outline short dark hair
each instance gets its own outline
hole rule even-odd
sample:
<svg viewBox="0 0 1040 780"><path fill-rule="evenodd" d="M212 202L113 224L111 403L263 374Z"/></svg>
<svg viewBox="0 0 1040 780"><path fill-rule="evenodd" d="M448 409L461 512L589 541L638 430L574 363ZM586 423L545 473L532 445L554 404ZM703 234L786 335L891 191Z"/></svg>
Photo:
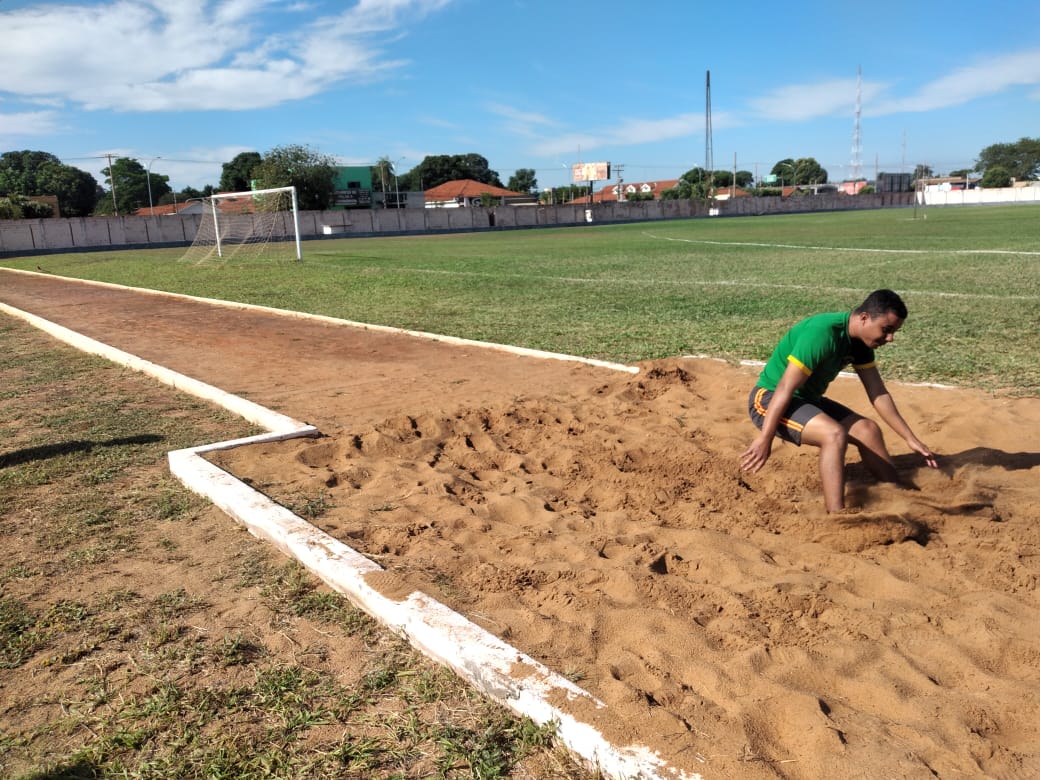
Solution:
<svg viewBox="0 0 1040 780"><path fill-rule="evenodd" d="M873 319L891 312L901 319L906 319L908 313L906 305L897 293L888 289L879 289L871 293L860 306L855 309L853 313L866 313Z"/></svg>

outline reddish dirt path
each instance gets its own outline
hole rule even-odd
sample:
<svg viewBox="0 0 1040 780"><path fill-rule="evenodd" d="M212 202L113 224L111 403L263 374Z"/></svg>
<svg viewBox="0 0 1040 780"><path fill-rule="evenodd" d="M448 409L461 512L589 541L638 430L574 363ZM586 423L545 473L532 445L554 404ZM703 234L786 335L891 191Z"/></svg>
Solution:
<svg viewBox="0 0 1040 780"><path fill-rule="evenodd" d="M434 413L463 406L493 402L522 394L565 389L563 385L589 386L617 376L612 370L575 363L534 358L481 347L464 347L402 334L338 325L239 308L231 308L161 295L83 283L57 277L0 272L0 301L135 355L313 425L331 436L349 422L353 427L374 423L407 408Z"/></svg>

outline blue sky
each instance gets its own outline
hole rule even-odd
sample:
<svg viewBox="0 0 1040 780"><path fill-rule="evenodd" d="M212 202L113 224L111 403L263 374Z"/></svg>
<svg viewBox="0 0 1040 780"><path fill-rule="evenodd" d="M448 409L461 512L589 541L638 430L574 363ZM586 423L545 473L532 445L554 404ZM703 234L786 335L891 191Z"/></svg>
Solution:
<svg viewBox="0 0 1040 780"><path fill-rule="evenodd" d="M780 158L815 157L837 182L853 173L857 90L861 108L859 159L862 173L910 171L920 162L940 173L971 166L985 145L1040 136L1040 3L1031 0L972 2L704 2L700 0L68 0L0 0L0 150L45 150L99 178L107 154L134 157L178 188L218 183L222 165L240 152L301 143L347 164L371 163L386 155L405 173L429 154L482 153L505 183L516 168L534 168L540 187L566 185L573 163L605 161L623 165L625 181L674 178L705 161L705 74L710 70L713 167L767 173Z"/></svg>

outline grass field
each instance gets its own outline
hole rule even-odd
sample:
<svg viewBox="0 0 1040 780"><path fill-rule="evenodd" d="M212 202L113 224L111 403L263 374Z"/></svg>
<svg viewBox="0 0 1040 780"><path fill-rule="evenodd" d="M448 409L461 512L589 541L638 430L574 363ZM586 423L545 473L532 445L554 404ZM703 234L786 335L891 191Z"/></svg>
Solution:
<svg viewBox="0 0 1040 780"><path fill-rule="evenodd" d="M305 311L356 320L627 362L692 353L739 359L764 359L785 327L812 312L853 308L872 288L889 287L904 295L911 314L895 344L883 352L884 375L909 381L932 381L1030 393L1040 392L1040 369L1035 358L1040 320L1040 209L1030 206L945 209L905 209L712 220L708 219L477 234L314 241L305 243L303 264L193 266L178 262L182 250L97 252L4 260L3 265L33 270L39 265L52 273Z"/></svg>

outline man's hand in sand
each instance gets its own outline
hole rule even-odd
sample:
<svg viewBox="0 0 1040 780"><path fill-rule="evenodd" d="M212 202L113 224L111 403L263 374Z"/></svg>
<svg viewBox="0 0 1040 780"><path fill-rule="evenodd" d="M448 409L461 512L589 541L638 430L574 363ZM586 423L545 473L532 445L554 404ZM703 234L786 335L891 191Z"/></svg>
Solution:
<svg viewBox="0 0 1040 780"><path fill-rule="evenodd" d="M939 467L937 455L930 450L924 443L914 437L906 439L908 446L924 458L925 462L929 467L937 469Z"/></svg>
<svg viewBox="0 0 1040 780"><path fill-rule="evenodd" d="M746 450L742 453L740 463L742 470L757 473L765 464L771 455L772 438L757 437Z"/></svg>

